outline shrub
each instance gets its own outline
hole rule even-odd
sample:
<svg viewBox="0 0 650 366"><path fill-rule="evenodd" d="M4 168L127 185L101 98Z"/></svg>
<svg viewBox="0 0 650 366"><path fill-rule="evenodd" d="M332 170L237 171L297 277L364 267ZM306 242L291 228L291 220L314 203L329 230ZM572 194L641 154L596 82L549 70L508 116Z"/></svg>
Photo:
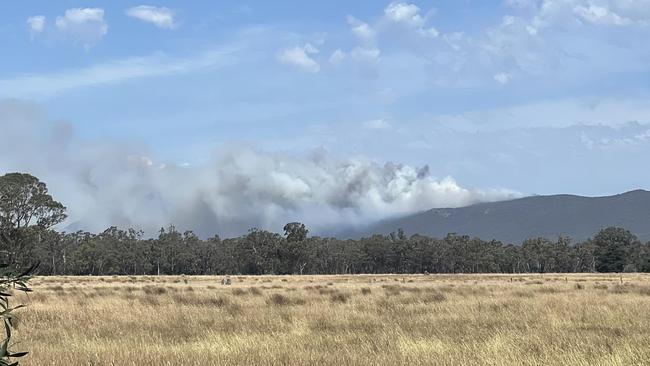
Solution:
<svg viewBox="0 0 650 366"><path fill-rule="evenodd" d="M642 286L638 288L638 292L641 296L642 295L650 296L650 286Z"/></svg>
<svg viewBox="0 0 650 366"><path fill-rule="evenodd" d="M535 293L531 291L515 291L514 290L513 295L520 298L531 298L535 297Z"/></svg>
<svg viewBox="0 0 650 366"><path fill-rule="evenodd" d="M246 293L246 291L244 289L240 288L234 288L232 291L233 295L238 296L245 295Z"/></svg>
<svg viewBox="0 0 650 366"><path fill-rule="evenodd" d="M610 287L609 292L616 294L624 294L629 292L629 288L626 286L618 284L615 284L611 289Z"/></svg>
<svg viewBox="0 0 650 366"><path fill-rule="evenodd" d="M14 352L9 350L10 342L12 339L12 330L16 325L16 319L14 311L25 306L21 304L11 307L9 299L12 295L12 291L32 292L27 283L38 266L38 264L31 267L22 273L16 276L10 275L3 275L0 279L0 305L2 308L0 315L3 321L5 329L5 337L0 346L0 366L9 366L18 365L18 362L12 362L12 358L19 358L27 355L27 352ZM6 265L2 267L6 268Z"/></svg>
<svg viewBox="0 0 650 366"><path fill-rule="evenodd" d="M277 305L281 306L286 305L290 305L291 301L289 297L279 294L272 294L267 300L267 304Z"/></svg>
<svg viewBox="0 0 650 366"><path fill-rule="evenodd" d="M326 287L322 287L318 288L319 295L324 295L336 293L337 291L336 289L332 288L331 289Z"/></svg>
<svg viewBox="0 0 650 366"><path fill-rule="evenodd" d="M350 299L350 295L346 293L338 292L331 294L330 299L332 303L345 303Z"/></svg>
<svg viewBox="0 0 650 366"><path fill-rule="evenodd" d="M267 298L266 303L270 305L282 306L297 305L301 305L306 303L305 299L299 298L293 298L280 294L274 294Z"/></svg>
<svg viewBox="0 0 650 366"><path fill-rule="evenodd" d="M138 298L138 300L142 305L149 306L157 306L160 304L157 297L156 297L152 294L145 294L147 295Z"/></svg>
<svg viewBox="0 0 650 366"><path fill-rule="evenodd" d="M371 294L371 289L366 287L362 288L361 287L361 292L363 295L367 295Z"/></svg>
<svg viewBox="0 0 650 366"><path fill-rule="evenodd" d="M147 285L142 288L143 292L148 295L161 295L167 293L167 289L166 288L161 286L157 286Z"/></svg>
<svg viewBox="0 0 650 366"><path fill-rule="evenodd" d="M249 287L249 292L253 295L260 296L258 295L262 295L262 290L256 287L251 287L250 289Z"/></svg>
<svg viewBox="0 0 650 366"><path fill-rule="evenodd" d="M426 303L430 303L443 302L446 300L446 296L443 293L439 292L435 292L427 294L423 298L423 302Z"/></svg>

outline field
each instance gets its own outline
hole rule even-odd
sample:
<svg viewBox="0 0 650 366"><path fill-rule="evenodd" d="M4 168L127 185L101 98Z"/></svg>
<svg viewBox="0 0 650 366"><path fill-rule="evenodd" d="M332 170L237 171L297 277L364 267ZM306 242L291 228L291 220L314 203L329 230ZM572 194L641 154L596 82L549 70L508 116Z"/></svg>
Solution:
<svg viewBox="0 0 650 366"><path fill-rule="evenodd" d="M34 293L16 298L29 305L21 313L14 350L30 350L30 355L21 362L25 365L415 365L635 365L650 364L650 276L634 274L620 276L547 274L543 275L408 275L340 276L232 276L232 285L221 285L221 277L38 277L33 280Z"/></svg>

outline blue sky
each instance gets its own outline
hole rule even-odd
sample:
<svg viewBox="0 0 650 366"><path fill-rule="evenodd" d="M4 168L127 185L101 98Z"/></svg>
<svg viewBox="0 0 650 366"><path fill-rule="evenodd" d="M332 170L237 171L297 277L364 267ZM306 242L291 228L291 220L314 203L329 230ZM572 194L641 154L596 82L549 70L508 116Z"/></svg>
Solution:
<svg viewBox="0 0 650 366"><path fill-rule="evenodd" d="M529 194L571 193L601 195L648 187L647 157L650 152L650 45L650 0L479 0L398 2L382 1L322 1L193 2L71 1L4 1L0 6L0 99L38 110L45 124L63 123L73 136L74 147L101 144L126 146L157 165L210 168L221 150L245 146L262 154L279 154L308 158L323 151L336 162L360 159L381 166L387 161L419 168L426 165L433 183L449 177L460 187L470 190L499 190ZM33 169L44 164L35 158L21 166L19 159L5 156L5 169ZM5 123L21 123L11 108Z"/></svg>

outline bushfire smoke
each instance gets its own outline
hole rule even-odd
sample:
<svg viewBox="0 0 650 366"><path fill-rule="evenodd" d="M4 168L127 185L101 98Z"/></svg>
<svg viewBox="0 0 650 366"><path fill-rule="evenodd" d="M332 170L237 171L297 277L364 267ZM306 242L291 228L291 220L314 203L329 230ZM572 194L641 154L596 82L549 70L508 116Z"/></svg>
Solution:
<svg viewBox="0 0 650 366"><path fill-rule="evenodd" d="M68 207L69 218L60 228L70 231L80 229L98 232L110 226L135 227L152 236L158 228L174 223L180 230L193 230L202 236L218 234L224 237L242 234L253 227L279 231L286 222L297 220L306 223L316 234L338 226L361 225L376 220L415 212L435 207L457 207L480 201L492 201L516 196L514 192L502 190L474 190L462 188L450 177L439 179L432 177L427 166L420 168L392 163L379 164L365 158L334 159L321 149L297 158L284 153L259 151L251 147L223 146L216 149L213 157L200 166L182 166L156 161L145 147L113 141L92 141L76 136L70 123L51 121L38 106L16 101L0 101L0 175L12 171L29 172L47 183L53 196Z"/></svg>

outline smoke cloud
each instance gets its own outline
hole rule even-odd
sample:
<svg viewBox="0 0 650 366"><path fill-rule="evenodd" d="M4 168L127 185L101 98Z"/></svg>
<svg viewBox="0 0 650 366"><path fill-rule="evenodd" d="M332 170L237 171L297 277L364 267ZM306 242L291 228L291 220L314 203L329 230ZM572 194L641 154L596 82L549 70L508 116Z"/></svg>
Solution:
<svg viewBox="0 0 650 366"><path fill-rule="evenodd" d="M98 232L112 225L138 228L153 236L160 227L174 223L180 230L193 230L202 237L217 234L223 237L239 235L254 227L277 231L288 221L302 221L315 233L323 234L333 229L365 224L377 220L411 213L436 207L457 207L481 201L492 201L515 197L515 192L503 190L473 190L462 188L451 178L435 179L430 175L428 166L421 168L392 163L381 164L362 158L353 158L342 161L331 158L325 150L316 150L306 156L294 157L284 153L262 152L250 147L225 146L217 149L209 162L200 166L180 166L156 161L146 147L113 141L93 141L76 136L71 125L65 122L49 121L47 114L36 105L15 101L0 101L0 174L15 171L29 172L47 183L54 197L68 207L69 218L60 228L69 231L81 229Z"/></svg>

